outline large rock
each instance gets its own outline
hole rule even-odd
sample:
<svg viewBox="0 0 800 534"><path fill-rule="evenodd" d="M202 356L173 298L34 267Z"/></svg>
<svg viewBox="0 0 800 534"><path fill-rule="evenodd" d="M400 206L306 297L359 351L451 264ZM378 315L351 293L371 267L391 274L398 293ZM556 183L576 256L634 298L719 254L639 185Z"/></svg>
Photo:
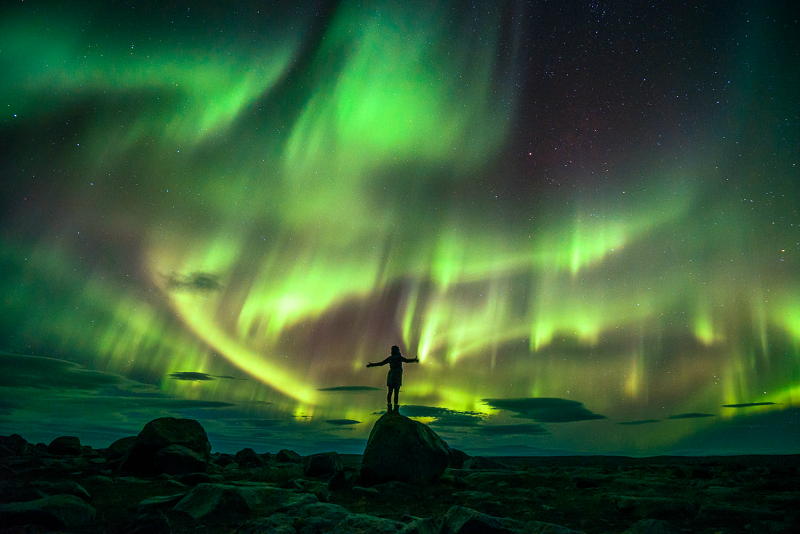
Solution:
<svg viewBox="0 0 800 534"><path fill-rule="evenodd" d="M173 444L156 452L153 459L153 464L156 471L160 473L164 473L172 475L184 475L192 473L205 473L208 467L208 462L198 453L182 445Z"/></svg>
<svg viewBox="0 0 800 534"><path fill-rule="evenodd" d="M338 453L334 452L325 452L311 455L306 457L303 462L304 472L305 476L315 476L333 474L343 470L343 463Z"/></svg>
<svg viewBox="0 0 800 534"><path fill-rule="evenodd" d="M343 519L333 530L331 534L393 534L398 532L405 526L403 523L366 514L351 514Z"/></svg>
<svg viewBox="0 0 800 534"><path fill-rule="evenodd" d="M50 528L64 528L71 529L90 525L95 522L96 511L92 506L87 504L81 499L73 495L55 495L28 502L19 502L0 505L0 524L7 528L12 526L32 524Z"/></svg>
<svg viewBox="0 0 800 534"><path fill-rule="evenodd" d="M362 459L360 475L363 480L373 484L395 480L417 484L425 484L437 480L448 466L450 448L435 432L425 425L394 412L390 412L382 416L375 424L371 432Z"/></svg>
<svg viewBox="0 0 800 534"><path fill-rule="evenodd" d="M180 419L168 417L153 420L147 423L136 439L132 447L128 451L121 462L120 470L140 474L155 474L161 472L156 466L155 459L156 453L172 445L180 445L196 453L203 462L207 463L209 459L211 446L205 431L198 421L190 419Z"/></svg>
<svg viewBox="0 0 800 534"><path fill-rule="evenodd" d="M63 436L56 438L48 445L47 452L54 455L65 455L76 456L81 454L82 450L81 444L78 437L70 436Z"/></svg>
<svg viewBox="0 0 800 534"><path fill-rule="evenodd" d="M236 463L238 463L239 467L243 469L257 468L263 465L262 459L258 456L252 448L245 448L236 453L234 459Z"/></svg>
<svg viewBox="0 0 800 534"><path fill-rule="evenodd" d="M129 451L136 441L137 436L129 436L127 437L121 438L115 441L107 448L103 452L106 457L111 460L120 459Z"/></svg>
<svg viewBox="0 0 800 534"><path fill-rule="evenodd" d="M30 448L30 446L27 441L18 434L13 434L9 436L0 436L0 458L20 455Z"/></svg>

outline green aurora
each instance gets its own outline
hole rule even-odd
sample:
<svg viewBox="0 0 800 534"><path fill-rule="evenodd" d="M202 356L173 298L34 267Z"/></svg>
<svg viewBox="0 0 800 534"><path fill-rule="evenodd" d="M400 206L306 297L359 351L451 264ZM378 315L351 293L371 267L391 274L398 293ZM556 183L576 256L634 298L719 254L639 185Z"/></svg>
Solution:
<svg viewBox="0 0 800 534"><path fill-rule="evenodd" d="M103 426L98 441L136 432L148 419L175 413L194 416L208 428L217 449L229 441L255 447L358 450L383 404L385 371L365 370L366 362L384 358L395 343L420 365L407 365L400 404L466 452L570 451L583 453L800 452L800 227L798 14L770 4L760 8L616 7L599 2L553 6L487 2L468 13L456 4L313 4L306 11L244 3L154 7L143 1L118 6L23 1L3 9L0 26L2 170L0 230L0 346L4 379L0 379L0 430L50 438L57 429ZM760 429L737 441L725 439L736 428Z"/></svg>

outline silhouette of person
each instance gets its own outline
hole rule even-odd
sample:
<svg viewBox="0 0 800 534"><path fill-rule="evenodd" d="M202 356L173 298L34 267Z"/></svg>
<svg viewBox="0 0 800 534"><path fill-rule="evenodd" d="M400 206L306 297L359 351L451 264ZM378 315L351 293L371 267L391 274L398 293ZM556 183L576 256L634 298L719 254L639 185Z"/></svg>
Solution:
<svg viewBox="0 0 800 534"><path fill-rule="evenodd" d="M419 358L409 359L402 356L398 346L391 346L391 355L381 362L377 363L368 363L366 367L382 366L388 363L390 367L387 378L387 385L388 389L387 398L387 412L392 413L392 392L394 392L395 413L399 413L399 406L398 402L399 390L402 384L402 373L403 375L402 362L410 363L419 362Z"/></svg>

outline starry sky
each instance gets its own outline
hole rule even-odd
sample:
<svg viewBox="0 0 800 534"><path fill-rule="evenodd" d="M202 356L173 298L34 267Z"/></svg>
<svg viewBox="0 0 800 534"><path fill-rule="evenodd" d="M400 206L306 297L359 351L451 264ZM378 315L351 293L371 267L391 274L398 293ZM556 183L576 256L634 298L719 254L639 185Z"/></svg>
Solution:
<svg viewBox="0 0 800 534"><path fill-rule="evenodd" d="M192 417L204 424L215 450L362 452L371 426L385 408L386 367L365 369L388 356L392 345L420 363L405 364L400 412L428 424L453 446L472 454L691 454L800 453L800 12L793 2L633 2L585 1L481 2L86 2L13 0L0 9L0 435L17 432L33 443L71 434L98 448L134 433L156 416Z"/></svg>

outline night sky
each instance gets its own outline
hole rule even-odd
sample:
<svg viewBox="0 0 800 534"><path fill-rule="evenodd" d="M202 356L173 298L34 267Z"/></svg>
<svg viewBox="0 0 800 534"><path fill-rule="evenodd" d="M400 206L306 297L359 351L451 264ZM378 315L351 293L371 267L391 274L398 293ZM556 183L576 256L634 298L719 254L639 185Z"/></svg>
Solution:
<svg viewBox="0 0 800 534"><path fill-rule="evenodd" d="M607 2L603 1L463 2L54 2L13 0L0 9L0 435L15 432L34 442L71 434L98 448L139 431L146 422L160 416L194 417L205 426L215 450L362 452L370 429L385 407L386 367L364 367L387 357L393 344L420 364L405 364L400 412L431 425L450 445L472 454L693 454L800 453L800 9L792 2Z"/></svg>

